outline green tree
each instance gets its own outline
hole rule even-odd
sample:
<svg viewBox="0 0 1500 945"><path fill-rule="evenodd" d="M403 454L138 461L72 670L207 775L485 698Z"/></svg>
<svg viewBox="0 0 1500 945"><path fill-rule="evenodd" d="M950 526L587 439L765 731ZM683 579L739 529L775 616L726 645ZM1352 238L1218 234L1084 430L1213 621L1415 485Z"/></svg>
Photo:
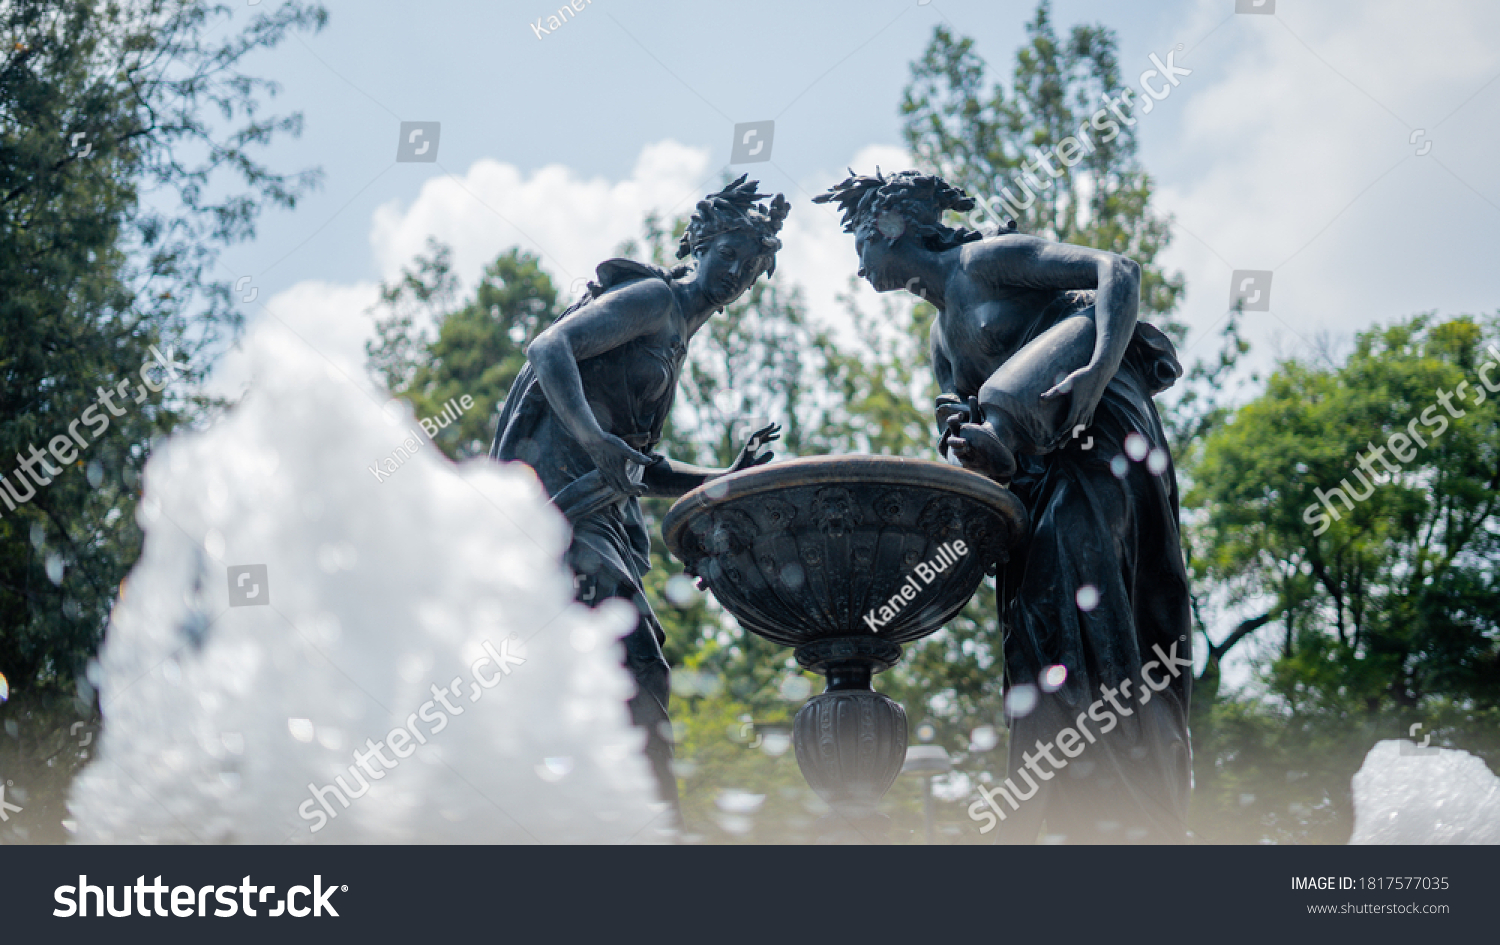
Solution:
<svg viewBox="0 0 1500 945"><path fill-rule="evenodd" d="M376 338L365 345L371 369L393 393L410 401L417 418L439 418L448 402L470 395L474 405L453 421L441 424L434 442L453 460L485 455L493 437L496 414L525 361L525 346L559 315L564 305L536 255L512 247L486 266L470 299L457 305L458 280L451 270L451 249L436 241L430 241L427 255L419 255L397 280L383 285L377 309Z"/></svg>
<svg viewBox="0 0 1500 945"><path fill-rule="evenodd" d="M1021 209L1019 230L1052 239L1095 247L1128 256L1141 265L1141 313L1180 340L1186 327L1170 319L1185 286L1181 274L1168 272L1155 260L1171 241L1170 220L1152 208L1153 182L1136 160L1136 126L1104 117L1117 129L1090 119L1122 90L1115 34L1103 25L1075 26L1064 43L1053 28L1050 1L1041 0L1027 29L1029 42L1018 51L1010 89L988 78L986 64L974 49L974 42L939 24L921 58L911 64L911 78L900 105L905 141L921 168L941 175L983 202L1009 195ZM1089 144L1073 166L1051 158L1057 179L1033 162L1071 137L1078 142L1083 135Z"/></svg>
<svg viewBox="0 0 1500 945"><path fill-rule="evenodd" d="M1194 570L1226 590L1228 603L1262 611L1241 628L1280 624L1278 655L1261 673L1259 706L1247 696L1216 707L1205 703L1196 721L1200 804L1218 814L1237 806L1237 795L1278 798L1297 793L1291 824L1280 810L1276 826L1290 838L1341 839L1351 825L1349 778L1375 739L1404 736L1410 724L1421 721L1436 739L1500 758L1500 574L1500 402L1483 388L1477 373L1500 334L1500 321L1422 316L1359 334L1345 364L1329 368L1294 360L1280 364L1261 393L1207 439L1186 502L1196 512ZM1211 695L1217 687L1223 644L1213 650L1201 684ZM1226 758L1236 759L1229 777L1222 774Z"/></svg>
<svg viewBox="0 0 1500 945"><path fill-rule="evenodd" d="M225 246L251 236L261 207L294 205L316 174L278 175L256 161L256 150L280 134L300 131L299 116L267 117L259 109L276 87L243 71L246 57L280 42L292 30L321 28L326 16L321 7L295 2L253 16L241 31L219 32L231 8L196 0L97 3L80 0L13 0L0 6L0 336L0 457L60 447L97 396L136 376L157 350L186 367L177 382L138 401L131 395L106 429L84 434L79 456L46 483L35 481L36 497L0 510L0 668L16 691L69 683L98 644L121 581L139 553L141 534L134 521L139 477L153 439L200 415L205 405L190 394L212 354L239 327L228 278L216 275L217 256ZM6 481L24 494L23 471L10 470Z"/></svg>

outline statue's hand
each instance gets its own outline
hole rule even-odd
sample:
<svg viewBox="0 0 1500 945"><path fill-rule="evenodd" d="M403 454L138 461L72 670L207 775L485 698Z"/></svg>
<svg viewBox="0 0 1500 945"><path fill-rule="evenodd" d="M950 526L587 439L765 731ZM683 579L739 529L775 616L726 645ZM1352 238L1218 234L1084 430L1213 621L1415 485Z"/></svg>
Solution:
<svg viewBox="0 0 1500 945"><path fill-rule="evenodd" d="M771 423L751 434L736 461L727 471L731 473L765 464L773 458L774 453L770 451L763 453L759 452L764 445L780 438L780 424Z"/></svg>
<svg viewBox="0 0 1500 945"><path fill-rule="evenodd" d="M1059 383L1041 395L1042 401L1051 401L1071 393L1068 415L1062 429L1072 430L1091 424L1093 414L1113 373L1094 361L1087 366L1071 373Z"/></svg>
<svg viewBox="0 0 1500 945"><path fill-rule="evenodd" d="M935 413L939 432L947 432L951 427L951 419L957 416L961 422L968 422L970 418L968 408L956 393L943 393L936 398L935 407Z"/></svg>
<svg viewBox="0 0 1500 945"><path fill-rule="evenodd" d="M651 457L641 453L631 447L620 438L604 432L598 439L583 444L605 484L622 496L639 496L645 489L631 478L631 463L642 466L651 465L654 461Z"/></svg>

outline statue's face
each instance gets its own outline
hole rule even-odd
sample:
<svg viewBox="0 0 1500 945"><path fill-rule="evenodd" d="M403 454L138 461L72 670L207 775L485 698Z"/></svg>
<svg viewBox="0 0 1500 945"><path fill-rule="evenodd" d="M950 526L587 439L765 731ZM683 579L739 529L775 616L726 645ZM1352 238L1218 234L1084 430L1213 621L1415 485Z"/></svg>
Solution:
<svg viewBox="0 0 1500 945"><path fill-rule="evenodd" d="M886 292L902 288L904 284L897 274L897 264L895 246L904 232L904 220L897 214L887 212L877 220L870 220L861 224L856 231L856 249L861 263L859 275L867 280L877 292Z"/></svg>
<svg viewBox="0 0 1500 945"><path fill-rule="evenodd" d="M705 296L716 308L728 305L749 289L765 267L765 259L760 253L760 241L747 231L740 230L721 234L708 243L698 254L698 280Z"/></svg>

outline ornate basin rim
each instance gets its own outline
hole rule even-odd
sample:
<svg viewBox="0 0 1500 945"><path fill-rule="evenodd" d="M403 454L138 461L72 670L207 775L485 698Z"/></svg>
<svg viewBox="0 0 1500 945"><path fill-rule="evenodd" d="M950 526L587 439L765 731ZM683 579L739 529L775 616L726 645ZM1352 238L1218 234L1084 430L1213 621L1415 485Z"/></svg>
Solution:
<svg viewBox="0 0 1500 945"><path fill-rule="evenodd" d="M1024 534L1028 519L1022 504L1008 489L981 475L958 467L928 460L866 454L844 454L790 459L734 473L691 490L674 505L663 522L663 538L675 555L681 546L680 537L692 515L723 503L791 487L856 484L929 489L940 493L958 495L980 502L1010 522L1014 534Z"/></svg>

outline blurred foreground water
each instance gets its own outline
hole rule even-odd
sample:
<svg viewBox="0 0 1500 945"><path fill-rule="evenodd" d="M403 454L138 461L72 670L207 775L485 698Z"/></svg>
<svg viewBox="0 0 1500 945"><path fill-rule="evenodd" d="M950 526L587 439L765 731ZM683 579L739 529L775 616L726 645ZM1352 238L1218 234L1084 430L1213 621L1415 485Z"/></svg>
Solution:
<svg viewBox="0 0 1500 945"><path fill-rule="evenodd" d="M401 405L340 373L296 341L269 329L248 339L257 378L245 400L205 432L175 437L156 450L146 471L140 516L147 537L91 674L104 715L95 758L75 782L69 803L78 839L93 842L644 842L661 839L669 818L659 804L624 703L634 686L620 665L617 641L635 619L628 605L593 612L573 603L573 578L561 562L568 530L527 469L480 460L457 467L441 456Z"/></svg>

